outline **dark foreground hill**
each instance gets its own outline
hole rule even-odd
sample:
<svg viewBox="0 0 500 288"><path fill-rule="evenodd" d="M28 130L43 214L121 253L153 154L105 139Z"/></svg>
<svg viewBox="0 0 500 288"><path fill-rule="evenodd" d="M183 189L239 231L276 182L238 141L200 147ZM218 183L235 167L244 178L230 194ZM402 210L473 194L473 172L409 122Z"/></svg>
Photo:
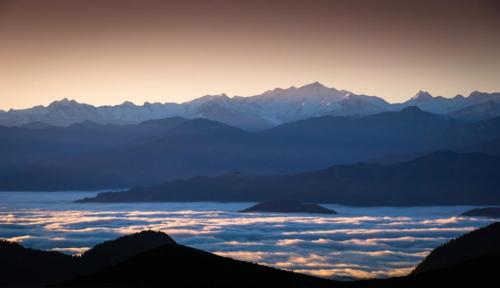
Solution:
<svg viewBox="0 0 500 288"><path fill-rule="evenodd" d="M100 244L79 256L71 256L59 252L38 250L25 248L18 244L5 241L0 241L0 286L60 286L85 286L89 287L118 286L122 287L127 286L216 287L262 287L269 284L278 287L329 287L336 283L329 280L281 270L219 256L206 252L177 244L167 235L161 232L145 231Z"/></svg>
<svg viewBox="0 0 500 288"><path fill-rule="evenodd" d="M51 284L67 280L82 274L90 273L109 266L115 265L133 256L160 246L177 244L169 236L163 233L148 231L121 237L115 240L105 242L84 253L80 256L72 256L58 252L52 251L43 251L25 248L18 244L5 241L0 241L0 286L37 286Z"/></svg>
<svg viewBox="0 0 500 288"><path fill-rule="evenodd" d="M79 277L71 281L66 282L61 286L116 286L121 287L132 286L150 287L155 286L190 287L334 287L335 282L319 278L272 268L219 256L207 252L180 245L174 246L164 246L138 255L120 264L86 276Z"/></svg>
<svg viewBox="0 0 500 288"><path fill-rule="evenodd" d="M452 267L460 263L471 260L490 253L500 253L500 221L476 230L456 239L452 240L445 244L435 249L417 266L413 272L413 274L417 274L433 270Z"/></svg>
<svg viewBox="0 0 500 288"><path fill-rule="evenodd" d="M333 203L351 205L477 205L491 205L500 204L500 157L478 154L461 154L450 152L438 152L408 161L386 165L369 163L364 163L349 165L337 165L317 172L291 175L248 175L233 173L215 177L200 177L174 181L158 186L132 189L122 192L99 193L95 198L84 199L80 202L95 202L202 201L231 201L254 202L289 199L309 203Z"/></svg>
<svg viewBox="0 0 500 288"><path fill-rule="evenodd" d="M473 259L458 263L452 267L429 271L424 273L414 274L402 277L397 277L380 280L374 280L358 281L350 283L345 283L345 287L360 288L358 287L369 288L411 288L434 287L482 287L486 288L491 287L497 287L499 278L498 273L500 266L500 253L489 253Z"/></svg>
<svg viewBox="0 0 500 288"><path fill-rule="evenodd" d="M437 254L443 259L452 256L446 265L437 265L424 271L417 271L407 276L376 280L369 280L345 282L331 281L275 269L222 257L180 245L160 247L154 250L143 253L113 267L85 276L80 277L63 284L70 286L159 286L172 285L176 287L345 287L382 288L403 287L407 288L432 286L449 287L456 287L465 285L469 287L496 287L498 279L497 274L500 267L500 253L487 243L500 239L500 222L467 234L449 242L475 244L465 247L460 245L451 247L447 252L438 248L418 266L420 267L434 261ZM170 272L166 278L165 271Z"/></svg>
<svg viewBox="0 0 500 288"><path fill-rule="evenodd" d="M43 251L25 248L18 244L5 241L0 241L0 286L37 286L55 283L60 280L70 278L75 275L73 271L77 269L75 258L59 252L51 251ZM68 277L63 276L68 274Z"/></svg>
<svg viewBox="0 0 500 288"><path fill-rule="evenodd" d="M466 252L461 245L454 246L446 251L437 248L420 266L435 260L436 255L443 257L453 256L447 265L434 265L425 271L417 271L408 276L377 280L369 280L346 282L333 281L231 259L188 247L174 244L173 240L165 234L152 232L144 232L96 246L94 252L85 253L81 258L65 255L58 252L47 252L23 248L19 245L0 241L0 286L41 286L52 284L56 286L103 287L161 287L301 287L423 287L433 285L439 285L443 287L465 285L485 287L496 287L497 275L500 264L500 253L488 250L491 246L482 246L486 242L500 237L499 225L498 223L468 234L450 242L475 244L467 246ZM113 264L109 262L103 264L93 261L84 261L93 253L101 254L101 260L115 253L123 256ZM146 251L138 252L144 248L143 241L154 244ZM161 242L166 241L164 246L154 247Z"/></svg>

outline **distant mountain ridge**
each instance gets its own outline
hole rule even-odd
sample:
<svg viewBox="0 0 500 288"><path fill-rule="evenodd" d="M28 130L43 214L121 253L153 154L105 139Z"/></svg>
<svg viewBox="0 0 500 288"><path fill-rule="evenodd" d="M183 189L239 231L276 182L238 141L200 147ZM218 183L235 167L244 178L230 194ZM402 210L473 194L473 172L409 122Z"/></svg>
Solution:
<svg viewBox="0 0 500 288"><path fill-rule="evenodd" d="M78 202L112 203L117 202L184 202L203 201L240 202L256 202L291 199L295 201L311 203L332 203L344 205L375 206L461 205L500 205L500 157L480 154L461 154L450 152L437 152L408 161L387 165L364 163L349 165L336 165L324 170L308 173L285 175L248 175L232 173L215 177L198 177L167 182L166 184L150 187L141 187L119 192L111 192L99 193L96 197L83 199Z"/></svg>
<svg viewBox="0 0 500 288"><path fill-rule="evenodd" d="M0 186L0 190L15 191L93 190L156 185L175 179L199 176L213 176L235 171L250 174L285 174L315 171L337 164L352 164L391 155L424 155L434 151L446 150L457 151L469 146L472 152L482 152L473 145L490 142L500 138L500 118L475 122L461 122L446 116L425 112L415 107L408 107L398 111L384 112L363 117L335 116L325 116L296 121L258 132L250 132L215 121L202 118L188 119L177 117L143 122L139 124L123 125L103 125L87 121L65 127L42 127L38 128L0 127Z"/></svg>
<svg viewBox="0 0 500 288"><path fill-rule="evenodd" d="M424 91L418 92L414 97L403 103L392 104L379 97L355 94L349 91L326 87L317 81L300 87L291 87L286 89L278 88L254 96L244 97L238 96L230 97L225 94L204 96L184 103L145 103L139 106L127 101L119 105L98 107L66 99L55 101L47 106L37 106L27 109L0 111L0 125L7 126L22 126L29 127L36 123L35 128L43 123L55 126L65 126L86 121L90 121L102 124L116 124L120 125L135 124L149 120L172 117L195 118L200 117L218 121L229 125L249 130L260 130L286 123L318 116L364 116L389 111L397 111L410 106L416 106L425 111L445 115L449 115L460 120L473 121L487 119L500 116L500 93L484 93L475 91L466 97L458 95L453 98L435 97Z"/></svg>

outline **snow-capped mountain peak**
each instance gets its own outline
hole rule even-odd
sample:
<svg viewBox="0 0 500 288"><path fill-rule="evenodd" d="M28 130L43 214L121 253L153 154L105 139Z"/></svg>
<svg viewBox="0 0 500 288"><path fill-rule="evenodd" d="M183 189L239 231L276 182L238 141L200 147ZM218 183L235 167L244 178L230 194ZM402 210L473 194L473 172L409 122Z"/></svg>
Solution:
<svg viewBox="0 0 500 288"><path fill-rule="evenodd" d="M349 91L340 91L334 88L329 88L318 82L314 82L297 88L293 86L287 89L277 88L256 96L248 97L247 102L253 102L265 105L273 103L280 103L299 104L303 106L311 105L313 103L319 103L324 100L333 101L338 101Z"/></svg>
<svg viewBox="0 0 500 288"><path fill-rule="evenodd" d="M127 107L137 107L139 106L130 101L125 101L120 105L118 106Z"/></svg>
<svg viewBox="0 0 500 288"><path fill-rule="evenodd" d="M62 98L64 99L54 101L49 104L48 107L55 107L66 106L77 105L82 104L72 99L71 100L67 98Z"/></svg>
<svg viewBox="0 0 500 288"><path fill-rule="evenodd" d="M490 99L496 99L500 98L500 93L489 93L477 91L472 91L474 92L471 92L467 98L468 98L472 101L476 101L474 102L481 101L486 101Z"/></svg>
<svg viewBox="0 0 500 288"><path fill-rule="evenodd" d="M411 99L414 100L423 101L432 100L434 98L430 93L426 91L421 90L415 94Z"/></svg>
<svg viewBox="0 0 500 288"><path fill-rule="evenodd" d="M302 86L298 89L306 89L304 90L313 89L331 89L333 88L329 88L317 81L315 82L313 82Z"/></svg>
<svg viewBox="0 0 500 288"><path fill-rule="evenodd" d="M356 94L349 91L330 88L318 82L315 82L298 87L276 88L257 95L246 97L238 96L230 97L226 94L206 95L184 103L152 103L146 102L141 106L128 101L118 105L97 107L65 98L51 103L47 106L36 106L28 109L16 110L12 109L6 112L0 112L0 125L13 126L22 126L26 124L37 122L58 126L65 126L86 121L104 124L130 124L142 122L148 120L175 117L193 118L203 117L250 130L262 129L289 122L313 117L329 115L334 116L369 115L386 111L397 111L409 106L415 106L424 111L433 113L450 115L458 119L484 119L490 117L500 116L500 93L485 93L474 91L468 97L458 96L447 98L439 96L434 97L428 91L420 91L408 101L398 104L391 104L379 97Z"/></svg>

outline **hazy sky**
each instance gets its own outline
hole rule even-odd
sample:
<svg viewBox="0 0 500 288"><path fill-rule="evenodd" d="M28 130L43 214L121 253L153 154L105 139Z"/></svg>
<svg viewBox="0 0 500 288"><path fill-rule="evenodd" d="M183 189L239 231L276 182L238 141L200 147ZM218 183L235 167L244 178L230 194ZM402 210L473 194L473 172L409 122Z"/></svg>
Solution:
<svg viewBox="0 0 500 288"><path fill-rule="evenodd" d="M310 82L319 81L328 86L360 93L380 96L392 102L405 100L421 89L439 95L467 94L474 90L487 91L500 91L500 1L463 0L417 1L359 1L355 0L343 1L158 1L26 0L10 1L0 0L0 109L29 107L66 97L93 104L117 104L127 100L140 104L144 102L181 102L207 94L252 95L277 87L299 86Z"/></svg>

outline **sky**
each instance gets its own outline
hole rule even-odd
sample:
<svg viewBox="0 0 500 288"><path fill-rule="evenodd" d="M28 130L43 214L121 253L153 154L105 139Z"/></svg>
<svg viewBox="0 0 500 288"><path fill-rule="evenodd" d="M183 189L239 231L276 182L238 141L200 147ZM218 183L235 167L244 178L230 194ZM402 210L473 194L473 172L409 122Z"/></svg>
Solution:
<svg viewBox="0 0 500 288"><path fill-rule="evenodd" d="M250 96L278 87L298 86L317 81L327 86L363 94L380 96L392 103L404 101L420 90L443 96L466 95L475 90L487 92L500 91L500 2L483 0L398 1L394 0L365 1L357 0L222 1L116 0L43 0L0 0L0 109L21 108L48 104L56 99L68 98L95 105L119 104L127 100L139 104L146 102L184 102L203 95L225 93L229 95Z"/></svg>

